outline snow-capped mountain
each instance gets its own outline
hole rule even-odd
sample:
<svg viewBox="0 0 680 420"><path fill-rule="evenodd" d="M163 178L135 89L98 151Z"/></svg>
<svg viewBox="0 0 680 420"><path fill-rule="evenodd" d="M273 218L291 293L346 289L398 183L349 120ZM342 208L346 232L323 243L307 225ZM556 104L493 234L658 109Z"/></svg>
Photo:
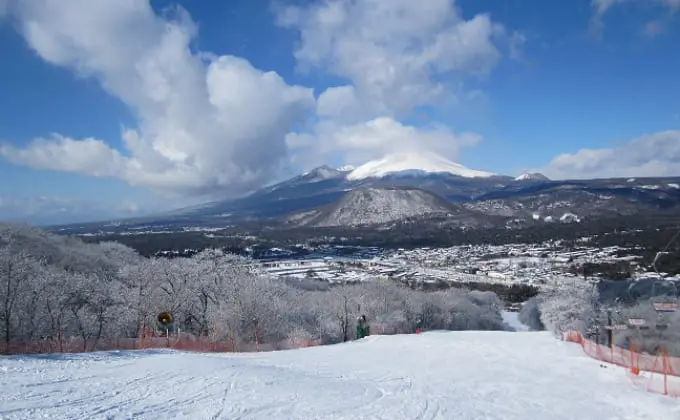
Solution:
<svg viewBox="0 0 680 420"><path fill-rule="evenodd" d="M361 180L369 178L381 178L387 176L404 176L423 175L445 173L465 178L488 178L497 175L492 173L468 168L431 152L423 152L421 153L400 153L390 154L380 159L370 161L358 167L347 175L347 180Z"/></svg>
<svg viewBox="0 0 680 420"><path fill-rule="evenodd" d="M310 171L303 173L300 177L300 179L309 182L317 182L329 179L337 178L343 176L344 172L340 169L334 169L327 165L322 165L322 166L315 168Z"/></svg>
<svg viewBox="0 0 680 420"><path fill-rule="evenodd" d="M438 215L453 215L461 211L461 208L430 192L421 189L396 187L388 188L369 187L371 188L360 188L349 192L337 202L327 207L297 214L291 217L289 221L300 225L320 227L337 226L356 226L381 224L416 217L424 217Z"/></svg>
<svg viewBox="0 0 680 420"><path fill-rule="evenodd" d="M680 207L680 177L629 179L549 180L541 174L528 173L515 178L467 168L432 153L415 154L394 154L364 164L356 168L321 166L287 180L260 189L242 198L220 200L191 208L180 209L170 214L134 219L134 223L155 223L236 224L253 221L263 221L290 226L344 226L361 224L388 223L406 218L408 223L423 216L446 214L440 202L435 205L424 196L431 193L453 208L466 212L467 218L462 215L450 219L454 225L464 219L472 226L481 223L498 223L507 218L536 222L551 219L558 220L566 213L573 213L584 220L658 212L677 212Z"/></svg>
<svg viewBox="0 0 680 420"><path fill-rule="evenodd" d="M550 179L544 175L540 173L536 172L526 172L513 179L516 181L549 181Z"/></svg>

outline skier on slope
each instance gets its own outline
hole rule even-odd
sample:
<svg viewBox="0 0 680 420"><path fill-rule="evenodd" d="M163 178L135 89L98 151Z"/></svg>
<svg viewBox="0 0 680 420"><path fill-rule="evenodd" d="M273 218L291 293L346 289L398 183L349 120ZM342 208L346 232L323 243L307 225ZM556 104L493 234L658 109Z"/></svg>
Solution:
<svg viewBox="0 0 680 420"><path fill-rule="evenodd" d="M421 317L417 317L416 321L416 325L415 332L416 334L420 334L420 333L422 329L422 319Z"/></svg>
<svg viewBox="0 0 680 420"><path fill-rule="evenodd" d="M356 335L357 339L360 339L370 335L370 328L369 326L365 315L360 315L357 320L357 324Z"/></svg>

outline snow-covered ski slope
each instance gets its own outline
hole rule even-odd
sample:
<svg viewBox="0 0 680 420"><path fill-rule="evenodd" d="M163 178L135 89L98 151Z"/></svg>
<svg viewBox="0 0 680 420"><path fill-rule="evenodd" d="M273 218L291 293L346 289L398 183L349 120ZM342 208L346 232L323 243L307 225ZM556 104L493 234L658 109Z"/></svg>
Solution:
<svg viewBox="0 0 680 420"><path fill-rule="evenodd" d="M645 392L634 387L622 368L600 368L600 363L586 357L578 346L559 341L546 332L431 332L418 335L372 336L362 340L338 345L258 354L203 354L168 351L150 351L64 355L4 357L0 359L0 419L70 418L79 419L143 418L150 419L388 419L501 419L506 420L609 419L680 419L680 403L670 398Z"/></svg>

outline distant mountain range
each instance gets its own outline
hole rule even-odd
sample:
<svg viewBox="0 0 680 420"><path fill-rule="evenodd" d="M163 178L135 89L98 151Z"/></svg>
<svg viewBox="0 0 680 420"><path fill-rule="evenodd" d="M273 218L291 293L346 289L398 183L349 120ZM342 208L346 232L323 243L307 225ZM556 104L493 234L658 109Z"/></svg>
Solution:
<svg viewBox="0 0 680 420"><path fill-rule="evenodd" d="M468 168L431 153L414 154L392 154L356 167L334 168L324 165L282 182L261 189L243 198L213 202L173 212L166 215L116 222L123 227L156 224L179 226L223 226L255 222L277 228L296 226L344 226L385 225L399 220L441 218L469 227L485 226L491 223L574 223L584 219L641 213L680 213L680 177L576 180L553 181L539 173L528 173L513 177ZM100 229L104 224L87 224L87 229Z"/></svg>

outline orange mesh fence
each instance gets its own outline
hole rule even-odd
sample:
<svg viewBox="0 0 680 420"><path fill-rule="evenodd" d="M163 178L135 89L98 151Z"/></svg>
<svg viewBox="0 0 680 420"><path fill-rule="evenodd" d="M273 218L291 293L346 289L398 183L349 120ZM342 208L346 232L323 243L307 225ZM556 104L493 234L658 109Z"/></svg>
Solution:
<svg viewBox="0 0 680 420"><path fill-rule="evenodd" d="M55 353L72 353L100 351L150 349L167 348L185 351L208 352L248 352L281 350L303 348L317 346L324 344L321 339L312 339L301 337L296 337L276 342L261 342L257 334L253 337L252 342L238 342L231 337L224 339L216 339L213 331L209 334L170 333L170 337L166 337L157 331L146 327L141 327L136 338L113 338L87 339L78 338L50 339L35 341L26 341L0 342L0 354L32 354ZM415 333L405 328L397 328L379 323L371 324L371 335L383 335L406 334Z"/></svg>
<svg viewBox="0 0 680 420"><path fill-rule="evenodd" d="M637 352L633 342L628 350L617 346L609 347L584 338L580 332L570 331L563 334L563 340L581 345L585 354L594 359L626 368L629 372L629 377L636 386L643 388L650 392L659 393L673 397L680 398L680 357L670 357L667 352L662 351L655 355Z"/></svg>
<svg viewBox="0 0 680 420"><path fill-rule="evenodd" d="M0 343L0 353L5 355L16 354L72 353L103 351L133 350L166 348L185 351L206 352L245 352L268 351L302 348L322 345L321 340L305 339L290 339L272 343L238 343L233 340L219 340L209 337L183 333L169 337L149 336L134 338L103 338L98 340L77 338L58 340L46 340L23 342Z"/></svg>
<svg viewBox="0 0 680 420"><path fill-rule="evenodd" d="M414 331L409 330L406 328L398 328L387 325L387 324L376 323L370 325L370 331L371 335L386 335L407 334L414 333Z"/></svg>

